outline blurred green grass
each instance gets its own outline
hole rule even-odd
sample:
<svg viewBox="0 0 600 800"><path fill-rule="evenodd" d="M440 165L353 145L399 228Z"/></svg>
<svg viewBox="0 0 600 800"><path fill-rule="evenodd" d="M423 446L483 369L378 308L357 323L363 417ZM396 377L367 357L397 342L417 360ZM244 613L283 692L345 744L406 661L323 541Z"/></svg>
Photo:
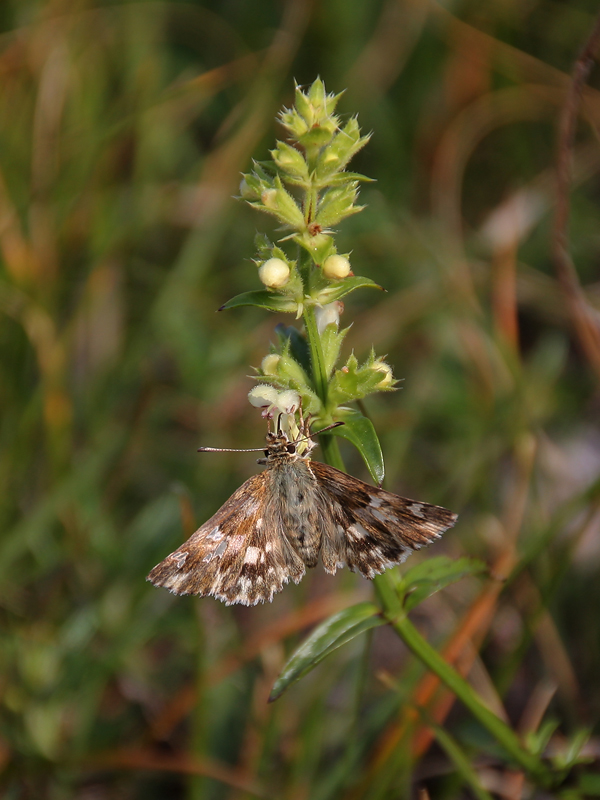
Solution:
<svg viewBox="0 0 600 800"><path fill-rule="evenodd" d="M593 23L594 3L457 4L451 13L427 2L227 3L102 3L8 0L0 12L0 521L1 694L0 785L7 798L380 798L410 796L411 786L428 786L433 798L469 796L438 752L407 726L405 708L421 687L422 672L385 628L376 632L367 650L352 642L270 707L265 701L287 654L314 622L372 592L368 583L352 575L313 575L281 593L268 608L228 609L211 599L174 598L145 584L144 576L256 468L251 454L197 455L197 445L257 447L265 432L246 399L251 364L259 365L279 319L250 309L218 315L215 310L233 294L255 287L252 236L269 225L233 199L241 172L274 145L276 110L291 103L294 77L304 84L320 73L330 91L348 90L339 107L375 134L354 167L378 180L361 192L368 209L344 223L339 249L353 250L353 265L389 290L384 299L354 294L345 316L355 322L346 344L363 356L373 343L405 379L401 391L368 405L385 450L388 489L453 508L462 518L436 551L508 562L513 573L472 638L479 651L470 679L482 696L504 708L516 729L536 728L544 714L558 720L558 738L592 725L591 753L597 757L600 706L599 567L600 432L598 383L579 346L549 256L555 126L570 66ZM588 124L582 120L576 151L571 248L591 305L599 309L598 148ZM437 645L452 640L481 600L475 581L430 599L417 621ZM481 731L457 708L446 725L473 755ZM585 98L592 110L599 105L596 74ZM349 470L365 478L359 458L348 451Z"/></svg>

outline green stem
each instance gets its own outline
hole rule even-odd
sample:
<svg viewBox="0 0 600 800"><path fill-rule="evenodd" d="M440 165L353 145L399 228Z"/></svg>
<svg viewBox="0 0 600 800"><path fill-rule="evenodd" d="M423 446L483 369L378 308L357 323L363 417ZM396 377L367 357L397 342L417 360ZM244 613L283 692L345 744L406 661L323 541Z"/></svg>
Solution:
<svg viewBox="0 0 600 800"><path fill-rule="evenodd" d="M321 342L317 326L314 307L309 306L305 308L303 317L306 330L311 358L312 376L316 392L322 402L324 411L326 411L328 382Z"/></svg>
<svg viewBox="0 0 600 800"><path fill-rule="evenodd" d="M481 724L485 727L512 758L519 765L542 785L549 785L552 780L550 773L536 756L525 749L511 728L485 706L469 685L435 650L419 633L406 616L402 615L388 618L391 624L407 646L463 703Z"/></svg>
<svg viewBox="0 0 600 800"><path fill-rule="evenodd" d="M326 371L320 337L317 326L314 307L310 306L305 308L304 319L311 359L312 377L315 389L323 405L323 418L326 423L327 408L328 378ZM328 464L345 472L345 466L339 450L338 443L335 436L324 434L319 437L323 455L323 460Z"/></svg>

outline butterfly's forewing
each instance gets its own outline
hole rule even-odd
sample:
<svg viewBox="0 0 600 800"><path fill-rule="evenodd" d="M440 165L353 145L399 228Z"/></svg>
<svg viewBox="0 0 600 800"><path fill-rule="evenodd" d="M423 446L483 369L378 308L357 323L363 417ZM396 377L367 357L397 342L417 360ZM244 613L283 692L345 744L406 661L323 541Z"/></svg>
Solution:
<svg viewBox="0 0 600 800"><path fill-rule="evenodd" d="M310 462L310 467L324 496L324 514L328 512L333 519L333 524L325 526L322 547L322 559L326 571L333 572L345 563L353 571L358 571L368 578L372 578L386 569L402 562L415 550L432 542L455 523L457 515L442 507L411 500L371 486L330 466L317 462Z"/></svg>
<svg viewBox="0 0 600 800"><path fill-rule="evenodd" d="M228 604L238 603L251 605L271 599L291 579L298 583L305 571L304 564L291 547L282 530L273 505L269 500L271 477L268 470L249 479L233 494L225 504L182 545L151 571L147 579L155 585L164 587L176 594L211 595Z"/></svg>

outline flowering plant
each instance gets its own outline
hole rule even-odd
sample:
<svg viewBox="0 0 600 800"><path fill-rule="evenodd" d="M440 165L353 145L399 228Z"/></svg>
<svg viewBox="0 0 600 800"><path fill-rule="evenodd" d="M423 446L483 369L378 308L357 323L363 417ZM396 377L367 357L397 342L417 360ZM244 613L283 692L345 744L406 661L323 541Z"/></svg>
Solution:
<svg viewBox="0 0 600 800"><path fill-rule="evenodd" d="M371 279L352 274L349 254L337 253L333 226L364 208L357 204L359 183L370 179L346 169L351 158L368 142L370 136L362 136L355 116L343 123L335 111L340 95L328 94L319 78L305 91L296 86L294 108L284 110L279 117L290 142L277 141L269 162L255 162L253 171L243 176L239 194L248 204L279 219L286 234L277 245L260 233L256 239L258 276L265 288L238 295L223 305L223 310L250 304L273 311L291 313L304 322L304 334L294 327L277 326L278 340L256 371L260 384L250 392L249 402L264 409L264 415L284 414L284 426L296 425L292 418L301 404L304 414L311 414L318 427L327 427L337 420L346 423L322 438L325 459L337 466L341 464L333 435L345 437L359 449L375 481L382 483L384 470L380 445L372 424L361 412L346 405L376 392L393 390L396 383L390 366L373 352L360 364L353 352L340 364L341 347L349 328L340 328L341 299L358 288L381 288ZM290 241L297 246L293 258L283 247Z"/></svg>

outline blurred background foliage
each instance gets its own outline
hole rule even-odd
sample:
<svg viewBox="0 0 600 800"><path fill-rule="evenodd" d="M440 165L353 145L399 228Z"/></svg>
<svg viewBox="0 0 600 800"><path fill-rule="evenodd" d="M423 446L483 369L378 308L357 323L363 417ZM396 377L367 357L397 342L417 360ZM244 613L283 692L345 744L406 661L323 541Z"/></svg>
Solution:
<svg viewBox="0 0 600 800"><path fill-rule="evenodd" d="M422 705L471 755L483 784L499 797L524 797L523 776L497 769L493 748L467 713L433 683L385 627L339 651L272 706L265 701L287 655L316 621L372 593L370 584L356 576L312 574L261 608L227 608L212 599L175 598L146 584L144 575L216 509L256 468L252 454L197 455L197 445L260 447L265 427L246 399L251 363L258 366L281 318L252 309L214 313L231 295L259 287L251 261L256 228L277 237L269 222L232 198L252 158L265 158L279 135L275 113L293 101L293 80L308 84L320 73L329 91L348 89L338 108L375 133L352 167L376 179L361 190L367 210L343 223L338 249L351 252L354 269L384 285L387 295L353 294L342 321L355 323L345 345L363 359L373 343L404 380L401 391L368 402L386 457L388 489L457 510L460 522L434 551L484 558L497 580L462 582L420 606L415 621L497 713L525 735L554 720L550 750L578 731L592 731L585 753L598 759L600 700L600 446L598 377L580 345L551 261L556 127L574 59L592 28L598 5L590 0L462 1L393 0L118 2L83 0L5 0L0 7L0 577L1 651L0 787L5 798L208 798L374 798L472 796L413 708ZM574 153L571 250L589 305L600 310L598 201L600 90L597 69L585 92ZM366 479L361 459L347 451L349 470Z"/></svg>

